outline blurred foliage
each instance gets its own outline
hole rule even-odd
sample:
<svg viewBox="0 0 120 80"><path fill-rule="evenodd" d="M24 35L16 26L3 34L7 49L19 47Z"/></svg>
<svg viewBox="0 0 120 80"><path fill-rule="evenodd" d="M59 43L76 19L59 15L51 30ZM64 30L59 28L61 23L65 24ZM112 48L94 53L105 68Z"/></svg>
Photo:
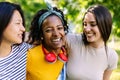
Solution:
<svg viewBox="0 0 120 80"><path fill-rule="evenodd" d="M46 8L46 6L44 0L0 0L0 2L3 1L7 1L16 3L20 5L21 5L22 8L24 12L26 23L26 30L29 31L29 28L32 20L37 11L40 9Z"/></svg>
<svg viewBox="0 0 120 80"><path fill-rule="evenodd" d="M118 35L116 36L120 37L120 25L119 27L120 23L120 18L119 20L120 16L120 13L119 15L120 10L120 6L119 3L120 5L120 0L89 0L87 7L88 6L93 4L97 4L95 3L100 4L101 4L107 7L110 11L112 15L113 19L113 30L112 34L114 35Z"/></svg>
<svg viewBox="0 0 120 80"><path fill-rule="evenodd" d="M7 1L16 3L20 4L22 8L24 11L26 22L26 28L28 32L30 25L30 23L34 15L39 9L46 8L45 1L47 1L50 2L51 1L52 4L54 4L63 11L64 11L65 14L67 19L68 19L68 22L70 26L71 30L77 33L80 33L82 30L82 18L85 11L88 7L94 4L101 4L107 7L110 11L113 17L113 28L112 35L116 35L120 37L120 19L119 21L120 16L119 11L120 13L120 0L47 0L43 1L45 0L0 0L1 1Z"/></svg>
<svg viewBox="0 0 120 80"><path fill-rule="evenodd" d="M119 15L120 10L120 6L119 3L120 5L120 0L83 0L85 1L81 0L56 0L58 1L57 6L58 4L60 8L61 7L64 9L62 10L67 9L66 12L67 10L67 16L69 20L72 20L69 22L73 22L75 25L75 32L81 32L82 26L82 18L85 11L88 7L95 4L99 4L103 5L107 7L111 13L113 18L113 28L112 35L118 35L116 36L120 37L120 25L119 27L120 23L120 18L119 20L120 16L120 13Z"/></svg>
<svg viewBox="0 0 120 80"><path fill-rule="evenodd" d="M85 6L87 5L88 1L87 0L81 1L83 0L58 0L58 4L57 2L58 7L62 9L67 17L69 25L72 25L70 26L72 30L72 31L78 33L82 31L82 21L83 15L85 11Z"/></svg>

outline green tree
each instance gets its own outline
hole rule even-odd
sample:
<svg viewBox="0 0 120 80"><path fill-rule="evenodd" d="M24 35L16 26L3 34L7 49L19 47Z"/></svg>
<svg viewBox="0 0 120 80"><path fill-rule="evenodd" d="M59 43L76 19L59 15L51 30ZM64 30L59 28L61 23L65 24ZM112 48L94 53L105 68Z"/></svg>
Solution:
<svg viewBox="0 0 120 80"><path fill-rule="evenodd" d="M120 23L120 19L119 21L120 16L119 11L120 13L120 7L119 3L120 5L120 0L82 0L84 1L80 0L57 0L57 3L56 3L58 7L64 9L62 10L67 12L66 15L70 23L71 21L74 25L75 23L75 31L77 32L81 32L82 26L82 18L85 11L89 6L96 4L100 4L106 6L110 11L112 15L113 19L113 29L112 34L114 35L118 35L116 36L120 37L120 25L119 27Z"/></svg>
<svg viewBox="0 0 120 80"><path fill-rule="evenodd" d="M0 0L0 2L3 1L7 1L19 4L19 6L20 4L24 12L26 24L26 30L28 31L31 23L31 19L32 20L34 16L37 11L46 7L44 0Z"/></svg>
<svg viewBox="0 0 120 80"><path fill-rule="evenodd" d="M111 12L113 19L113 30L112 34L114 35L118 35L116 36L120 37L120 25L119 27L120 23L120 18L119 20L120 16L120 13L119 15L120 10L120 6L119 3L120 5L120 0L89 0L88 5L86 6L92 5L98 3L96 4L101 4L107 7Z"/></svg>
<svg viewBox="0 0 120 80"><path fill-rule="evenodd" d="M63 10L70 25L72 24L72 29L74 29L74 31L78 33L81 32L82 28L82 21L83 15L86 9L90 6L94 4L101 4L107 7L110 11L113 17L113 30L112 34L115 35L119 36L120 38L120 19L119 21L120 16L119 11L120 13L119 9L120 11L120 0L49 0L47 1L52 1L52 3L56 4L56 6L62 10ZM31 20L32 20L34 15L39 9L46 8L46 4L45 4L44 0L0 0L1 1L7 1L17 3L21 5L23 10L24 10L25 17L26 21L26 28L28 32L29 29Z"/></svg>

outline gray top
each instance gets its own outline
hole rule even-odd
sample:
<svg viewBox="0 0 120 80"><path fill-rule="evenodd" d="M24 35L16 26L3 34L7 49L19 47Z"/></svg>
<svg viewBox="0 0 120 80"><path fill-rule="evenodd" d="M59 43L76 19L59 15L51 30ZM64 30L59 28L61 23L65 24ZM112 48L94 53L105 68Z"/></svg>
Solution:
<svg viewBox="0 0 120 80"><path fill-rule="evenodd" d="M85 46L82 40L82 38L81 34L68 34L67 37L68 44L70 47L69 59L67 65L67 72L68 80L103 80L103 74L105 70L112 70L116 68L117 68L118 56L114 49L108 48L107 53L106 54L105 47L97 48L96 48L89 46Z"/></svg>

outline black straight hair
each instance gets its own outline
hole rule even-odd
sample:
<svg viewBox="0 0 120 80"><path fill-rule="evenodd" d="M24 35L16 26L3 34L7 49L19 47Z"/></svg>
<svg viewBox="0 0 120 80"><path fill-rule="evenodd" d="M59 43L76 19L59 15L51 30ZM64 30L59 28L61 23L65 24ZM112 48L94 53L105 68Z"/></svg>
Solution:
<svg viewBox="0 0 120 80"><path fill-rule="evenodd" d="M101 5L94 5L89 8L88 9L85 14L83 18L83 21L85 16L88 12L89 12L93 14L95 17L98 27L99 30L101 34L103 40L105 44L105 47L108 40L112 30L112 17L108 9L105 7ZM83 31L83 40L85 44L89 44L89 42L88 42L84 33Z"/></svg>
<svg viewBox="0 0 120 80"><path fill-rule="evenodd" d="M9 23L15 10L19 11L20 14L23 20L23 26L25 26L25 21L23 12L20 6L20 5L8 2L0 2L0 44L1 44L4 30L5 30ZM23 34L23 39L24 41L25 34Z"/></svg>

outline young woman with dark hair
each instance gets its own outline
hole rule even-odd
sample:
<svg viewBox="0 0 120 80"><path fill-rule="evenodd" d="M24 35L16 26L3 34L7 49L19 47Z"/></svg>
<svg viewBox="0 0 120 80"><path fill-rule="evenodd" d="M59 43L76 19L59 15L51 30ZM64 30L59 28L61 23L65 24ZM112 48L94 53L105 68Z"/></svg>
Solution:
<svg viewBox="0 0 120 80"><path fill-rule="evenodd" d="M26 78L26 53L28 48L30 48L30 45L27 44L22 41L24 41L25 23L25 22L22 9L21 8L18 4L16 4L8 2L0 2L0 80L25 80Z"/></svg>
<svg viewBox="0 0 120 80"><path fill-rule="evenodd" d="M116 67L117 69L118 56L116 52L112 49L107 46L107 42L111 33L112 27L112 18L110 13L107 8L101 5L95 5L88 8L88 9L85 14L83 18L83 34L68 34L67 37L68 44L70 51L68 52L70 52L68 57L69 57L67 65L67 74L68 80L109 80L112 72Z"/></svg>
<svg viewBox="0 0 120 80"><path fill-rule="evenodd" d="M63 12L55 7L51 7L48 3L48 9L43 9L38 11L32 21L31 25L29 38L28 42L35 45L35 47L34 47L28 51L27 64L27 79L30 80L66 80L66 69L65 64L67 61L67 56L65 48L65 35L68 31L67 21L66 21L64 17Z"/></svg>

